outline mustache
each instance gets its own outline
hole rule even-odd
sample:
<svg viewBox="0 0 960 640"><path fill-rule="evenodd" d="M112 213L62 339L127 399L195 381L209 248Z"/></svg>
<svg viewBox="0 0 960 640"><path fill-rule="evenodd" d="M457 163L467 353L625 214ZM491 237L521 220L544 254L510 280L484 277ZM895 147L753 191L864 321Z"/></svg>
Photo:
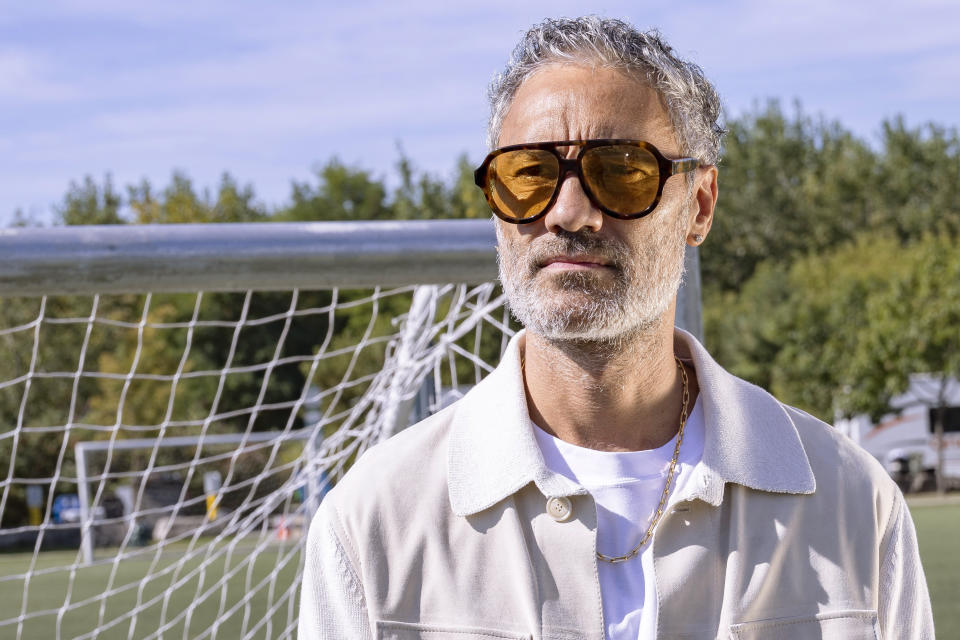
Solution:
<svg viewBox="0 0 960 640"><path fill-rule="evenodd" d="M629 250L626 245L618 241L607 238L603 239L591 232L571 232L562 229L553 234L545 235L530 246L527 257L528 265L532 271L544 267L549 259L559 254L568 255L588 254L603 259L611 267L618 270L622 270L629 260Z"/></svg>

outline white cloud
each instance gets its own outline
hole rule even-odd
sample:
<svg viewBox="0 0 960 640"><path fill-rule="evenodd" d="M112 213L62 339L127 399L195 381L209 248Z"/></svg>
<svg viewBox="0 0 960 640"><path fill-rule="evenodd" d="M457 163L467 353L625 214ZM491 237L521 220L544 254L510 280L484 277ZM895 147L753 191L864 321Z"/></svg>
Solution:
<svg viewBox="0 0 960 640"><path fill-rule="evenodd" d="M960 50L955 49L939 55L935 54L923 58L899 63L897 68L907 94L911 100L920 101L936 100L950 106L956 115L960 110Z"/></svg>
<svg viewBox="0 0 960 640"><path fill-rule="evenodd" d="M960 5L940 0L921 0L912 3L851 1L847 2L790 0L742 0L738 2L681 4L671 11L664 26L668 35L681 39L686 47L699 52L695 57L707 68L731 72L784 70L822 63L875 64L880 57L928 53L942 47L957 48L960 44Z"/></svg>
<svg viewBox="0 0 960 640"><path fill-rule="evenodd" d="M0 51L0 97L7 101L13 101L25 103L50 102L60 102L74 98L77 93L69 85L50 78L51 72L49 62L37 55L21 49L10 48Z"/></svg>

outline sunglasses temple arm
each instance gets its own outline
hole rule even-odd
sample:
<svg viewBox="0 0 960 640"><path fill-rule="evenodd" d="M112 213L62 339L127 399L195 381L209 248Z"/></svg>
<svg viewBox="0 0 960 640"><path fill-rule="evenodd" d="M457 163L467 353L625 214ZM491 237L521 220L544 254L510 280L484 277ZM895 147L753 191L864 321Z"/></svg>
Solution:
<svg viewBox="0 0 960 640"><path fill-rule="evenodd" d="M695 158L685 158L672 161L672 175L680 173L684 173L696 169L701 163Z"/></svg>

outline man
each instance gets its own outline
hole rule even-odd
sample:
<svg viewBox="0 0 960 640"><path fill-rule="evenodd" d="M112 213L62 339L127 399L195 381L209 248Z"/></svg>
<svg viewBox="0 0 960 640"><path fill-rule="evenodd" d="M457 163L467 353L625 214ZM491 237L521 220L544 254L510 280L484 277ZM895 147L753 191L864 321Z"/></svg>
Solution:
<svg viewBox="0 0 960 640"><path fill-rule="evenodd" d="M693 337L672 327L685 246L698 246L709 234L717 195L719 98L698 67L678 59L656 33L640 33L622 22L590 18L546 21L528 32L491 90L490 154L476 175L496 216L501 279L513 313L526 328L510 344L500 365L461 401L366 453L323 503L309 533L300 625L301 638L933 638L932 619L912 524L901 494L876 462L830 427L723 371Z"/></svg>

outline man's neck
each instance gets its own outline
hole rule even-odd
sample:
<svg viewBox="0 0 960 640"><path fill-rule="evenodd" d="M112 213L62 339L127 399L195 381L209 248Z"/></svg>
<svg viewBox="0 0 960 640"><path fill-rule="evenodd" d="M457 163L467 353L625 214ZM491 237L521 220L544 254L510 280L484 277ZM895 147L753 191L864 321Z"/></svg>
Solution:
<svg viewBox="0 0 960 640"><path fill-rule="evenodd" d="M664 322L649 331L641 332L613 343L576 340L563 341L553 340L528 332L523 346L525 387L530 416L537 425L558 438L576 445L604 451L632 451L656 448L666 443L676 434L679 427L682 401L682 379L674 357L672 323ZM696 392L696 377L688 368L690 398L687 411L691 411Z"/></svg>

